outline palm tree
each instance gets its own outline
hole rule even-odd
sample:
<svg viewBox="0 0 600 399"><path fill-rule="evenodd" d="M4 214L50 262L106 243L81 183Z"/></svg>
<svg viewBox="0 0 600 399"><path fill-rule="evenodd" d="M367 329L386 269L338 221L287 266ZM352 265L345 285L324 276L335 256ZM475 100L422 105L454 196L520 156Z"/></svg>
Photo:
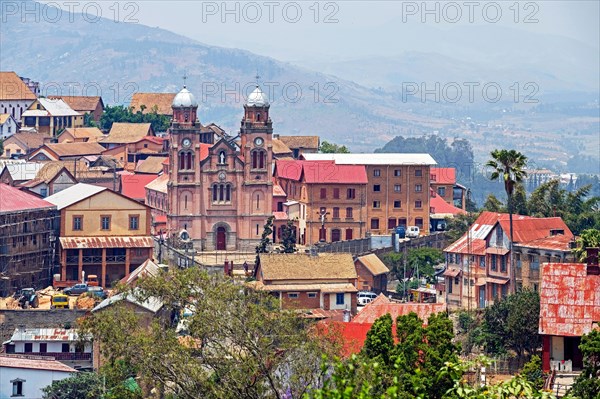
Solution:
<svg viewBox="0 0 600 399"><path fill-rule="evenodd" d="M510 232L510 258L511 272L513 280L512 289L512 293L516 292L516 272L513 249L513 195L516 184L522 182L527 175L524 169L526 165L527 157L521 153L515 150L506 150L492 150L491 155L492 159L487 162L486 166L493 168L493 172L490 176L491 180L502 180L507 194L508 204Z"/></svg>

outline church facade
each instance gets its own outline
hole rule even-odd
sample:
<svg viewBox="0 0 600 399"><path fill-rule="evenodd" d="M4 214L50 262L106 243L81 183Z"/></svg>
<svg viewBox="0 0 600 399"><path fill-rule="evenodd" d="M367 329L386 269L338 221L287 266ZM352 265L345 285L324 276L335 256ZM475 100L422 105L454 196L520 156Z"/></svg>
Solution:
<svg viewBox="0 0 600 399"><path fill-rule="evenodd" d="M173 118L169 133L169 156L167 193L169 200L169 209L167 215L167 227L170 238L191 241L196 250L253 251L260 240L265 222L272 213L272 199L273 185L271 177L273 159L272 152L272 122L269 116L270 103L258 85L250 95L245 105L239 134L236 138L226 134L217 135L214 130L201 124L197 116L198 105L192 93L185 86L172 100Z"/></svg>

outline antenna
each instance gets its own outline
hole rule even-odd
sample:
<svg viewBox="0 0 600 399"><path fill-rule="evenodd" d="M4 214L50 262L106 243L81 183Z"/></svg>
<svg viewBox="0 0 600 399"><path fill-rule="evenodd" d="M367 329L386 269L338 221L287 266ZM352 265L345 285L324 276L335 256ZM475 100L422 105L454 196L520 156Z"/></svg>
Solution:
<svg viewBox="0 0 600 399"><path fill-rule="evenodd" d="M259 82L260 76L258 72L258 68L257 70L255 78L256 80L256 87L259 87Z"/></svg>
<svg viewBox="0 0 600 399"><path fill-rule="evenodd" d="M187 86L186 87L187 74L185 70L184 71L183 79L184 83L183 87L186 88Z"/></svg>

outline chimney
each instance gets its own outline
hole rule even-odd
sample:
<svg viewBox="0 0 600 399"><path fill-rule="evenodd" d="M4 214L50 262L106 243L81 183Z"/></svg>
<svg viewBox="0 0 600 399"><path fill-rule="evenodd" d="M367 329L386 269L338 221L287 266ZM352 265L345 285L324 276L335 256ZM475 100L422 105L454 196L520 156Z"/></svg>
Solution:
<svg viewBox="0 0 600 399"><path fill-rule="evenodd" d="M587 275L600 275L599 254L599 248L586 248L587 256Z"/></svg>

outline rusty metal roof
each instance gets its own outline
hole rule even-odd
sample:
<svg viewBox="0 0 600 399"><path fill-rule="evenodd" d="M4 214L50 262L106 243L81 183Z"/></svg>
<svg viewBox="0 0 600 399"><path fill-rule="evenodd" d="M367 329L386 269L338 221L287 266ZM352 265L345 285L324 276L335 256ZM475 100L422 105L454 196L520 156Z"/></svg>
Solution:
<svg viewBox="0 0 600 399"><path fill-rule="evenodd" d="M59 237L62 249L78 249L101 248L146 248L153 247L153 240L151 236L104 236L100 237Z"/></svg>
<svg viewBox="0 0 600 399"><path fill-rule="evenodd" d="M541 272L539 333L543 335L568 336L581 336L588 333L597 326L600 319L600 275L587 275L587 265L579 263L544 263Z"/></svg>
<svg viewBox="0 0 600 399"><path fill-rule="evenodd" d="M8 367L8 368L31 369L70 373L74 373L78 371L56 360L40 359L38 358L34 359L21 357L16 355L10 355L2 354L0 357L0 368Z"/></svg>
<svg viewBox="0 0 600 399"><path fill-rule="evenodd" d="M372 302L366 305L352 320L353 323L374 323L376 319L388 313L390 314L395 324L396 317L403 315L407 315L413 311L426 325L430 316L435 313L444 312L446 309L446 304L442 303L427 304L425 303L402 303L392 302L384 296L380 295Z"/></svg>
<svg viewBox="0 0 600 399"><path fill-rule="evenodd" d="M382 262L376 254L369 254L361 256L356 259L361 263L370 271L373 276L376 276L387 273L391 270Z"/></svg>
<svg viewBox="0 0 600 399"><path fill-rule="evenodd" d="M0 182L0 213L8 213L38 209L48 209L55 208L55 205L47 201L41 199L34 195L33 195Z"/></svg>

